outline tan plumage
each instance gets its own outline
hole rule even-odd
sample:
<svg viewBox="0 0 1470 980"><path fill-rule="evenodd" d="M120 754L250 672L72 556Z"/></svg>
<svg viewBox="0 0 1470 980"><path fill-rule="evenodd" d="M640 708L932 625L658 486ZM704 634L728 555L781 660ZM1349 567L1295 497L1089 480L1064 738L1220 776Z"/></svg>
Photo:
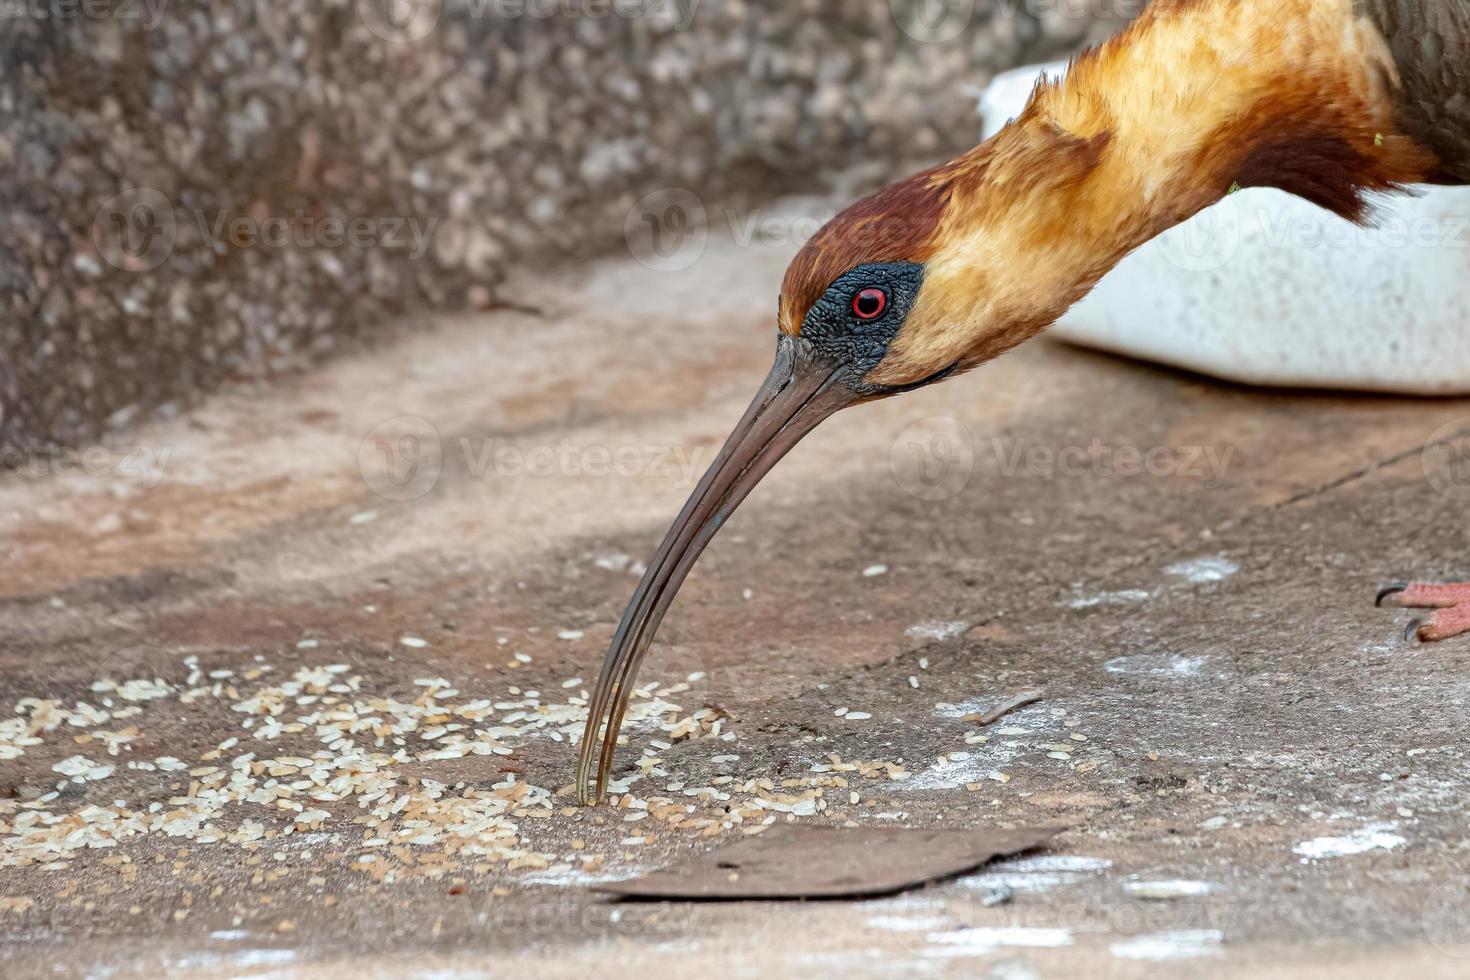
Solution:
<svg viewBox="0 0 1470 980"><path fill-rule="evenodd" d="M840 271L872 254L926 263L925 283L917 304L870 380L885 385L906 384L956 363L963 369L981 363L1043 330L1130 250L1221 198L1232 186L1274 185L1357 220L1365 214L1365 194L1432 177L1440 169L1435 153L1398 127L1394 98L1401 77L1378 27L1348 0L1159 0L1119 35L1076 59L1064 82L1039 86L1025 112L990 140L950 163L886 189L834 219L793 261L784 286L782 329L798 333L807 303ZM890 227L903 227L903 242L882 235Z"/></svg>

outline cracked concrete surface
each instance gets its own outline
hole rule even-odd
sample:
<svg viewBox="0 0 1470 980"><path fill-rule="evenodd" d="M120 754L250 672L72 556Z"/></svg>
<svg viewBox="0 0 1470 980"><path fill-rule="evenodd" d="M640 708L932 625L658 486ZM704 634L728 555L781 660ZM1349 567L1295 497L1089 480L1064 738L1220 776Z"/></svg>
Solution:
<svg viewBox="0 0 1470 980"><path fill-rule="evenodd" d="M567 810L575 745L554 726L498 738L511 753L424 760L422 727L385 775L399 793L426 780L478 805L512 779L552 795L511 805L522 858L500 861L433 843L375 848L360 797L313 804L325 814L302 827L299 812L244 800L177 837L157 828L0 870L0 962L6 976L325 977L842 973L857 976L1462 976L1469 962L1465 642L1413 647L1398 640L1408 614L1371 607L1380 582L1466 575L1465 485L1440 447L1470 425L1470 403L1245 390L1039 341L953 383L840 414L783 462L710 547L670 614L644 676L689 685L668 698L707 717L692 739L637 727L620 756L630 799L695 805L717 822L692 830L624 809ZM61 724L0 763L0 837L8 843L42 812L63 823L90 807L137 814L188 808L213 757L284 752L243 725L237 701L304 668L341 665L361 698L414 699L415 680L444 678L463 703L507 703L533 690L564 707L591 678L645 558L768 367L773 298L788 249L714 242L690 270L657 274L626 260L588 266L581 282L523 280L514 299L531 310L433 322L400 342L264 391L221 395L194 415L134 432L124 446L1 482L0 697L122 707L108 722ZM586 889L747 831L754 819L723 829L721 803L683 790L793 779L799 820L958 827L1052 823L1069 827L1046 851L896 898L863 902L616 905ZM983 730L962 717L1030 688L1045 696ZM169 693L131 703L107 682L160 676ZM900 778L831 769L831 758L895 766ZM128 768L170 756L190 771ZM308 729L292 752L321 750Z"/></svg>

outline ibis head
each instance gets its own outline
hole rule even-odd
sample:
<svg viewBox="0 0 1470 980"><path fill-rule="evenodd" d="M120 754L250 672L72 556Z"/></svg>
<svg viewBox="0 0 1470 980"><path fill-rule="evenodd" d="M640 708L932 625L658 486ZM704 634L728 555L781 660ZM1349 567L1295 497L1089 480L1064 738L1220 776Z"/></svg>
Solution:
<svg viewBox="0 0 1470 980"><path fill-rule="evenodd" d="M765 382L665 536L623 616L603 666L589 710L578 774L579 797L588 804L599 797L610 773L617 736L638 667L668 606L705 546L766 473L805 435L839 409L927 386L976 365L1023 339L1050 320L1046 310L1031 307L1022 317L995 304L1006 299L1005 262L999 262L987 297L977 297L973 285L975 254L962 274L948 256L967 244L956 237L973 231L958 210L972 203L957 196L984 176L988 154L977 154L909 178L856 203L828 223L799 252L785 274L779 306L775 362Z"/></svg>

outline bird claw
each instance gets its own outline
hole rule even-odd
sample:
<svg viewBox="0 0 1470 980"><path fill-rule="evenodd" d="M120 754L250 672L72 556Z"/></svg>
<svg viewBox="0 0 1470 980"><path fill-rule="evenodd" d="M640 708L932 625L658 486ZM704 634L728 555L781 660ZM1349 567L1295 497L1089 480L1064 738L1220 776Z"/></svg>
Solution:
<svg viewBox="0 0 1470 980"><path fill-rule="evenodd" d="M1470 631L1470 583L1445 584L1411 582L1390 584L1381 589L1375 597L1375 606L1381 606L1387 599L1391 605L1402 608L1426 608L1435 610L1431 615L1415 618L1407 624L1403 634L1405 642L1432 642L1450 638Z"/></svg>
<svg viewBox="0 0 1470 980"><path fill-rule="evenodd" d="M1381 607L1384 599L1392 595L1405 591L1408 587L1408 582L1396 582L1388 585L1379 590L1375 598L1374 603L1375 607Z"/></svg>

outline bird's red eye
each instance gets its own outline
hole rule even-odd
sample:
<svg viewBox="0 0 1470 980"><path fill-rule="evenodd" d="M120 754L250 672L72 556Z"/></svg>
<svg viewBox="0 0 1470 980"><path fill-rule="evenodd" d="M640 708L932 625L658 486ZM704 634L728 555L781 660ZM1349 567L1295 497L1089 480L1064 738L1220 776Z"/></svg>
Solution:
<svg viewBox="0 0 1470 980"><path fill-rule="evenodd" d="M887 294L881 289L874 287L869 287L861 290L855 294L852 303L853 312L861 319L873 319L883 313L888 304Z"/></svg>

